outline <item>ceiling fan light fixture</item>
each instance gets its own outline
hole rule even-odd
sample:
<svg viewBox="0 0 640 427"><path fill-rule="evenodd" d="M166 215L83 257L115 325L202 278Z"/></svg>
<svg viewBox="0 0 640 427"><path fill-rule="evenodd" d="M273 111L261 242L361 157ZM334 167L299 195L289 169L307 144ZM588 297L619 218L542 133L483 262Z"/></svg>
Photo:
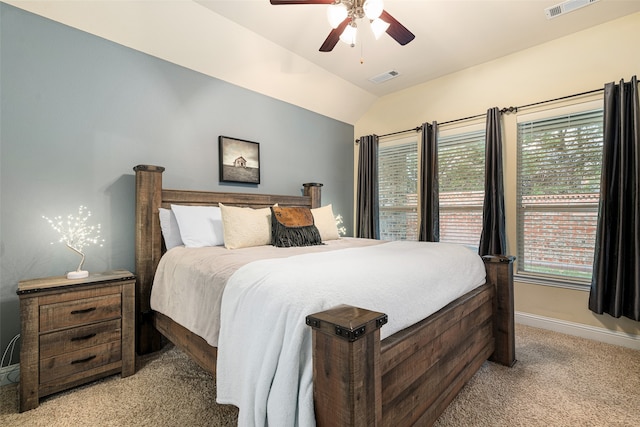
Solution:
<svg viewBox="0 0 640 427"><path fill-rule="evenodd" d="M371 28L373 33L375 37L375 39L379 39L381 35L385 33L388 28L389 28L390 24L386 22L379 18L377 18L372 21L371 22Z"/></svg>
<svg viewBox="0 0 640 427"><path fill-rule="evenodd" d="M357 27L353 24L349 25L347 25L345 29L341 35L340 36L340 41L351 46L351 47L355 46L357 37Z"/></svg>
<svg viewBox="0 0 640 427"><path fill-rule="evenodd" d="M399 22L384 9L383 0L269 0L272 5L318 4L327 5L326 15L332 29L320 47L319 52L331 52L340 40L354 48L357 37L357 20L368 18L373 32L377 40L385 32L398 43L403 46L412 41L416 36ZM597 0L571 0L575 1L599 1Z"/></svg>
<svg viewBox="0 0 640 427"><path fill-rule="evenodd" d="M383 0L366 0L363 5L363 10L367 18L371 20L374 20L380 17L384 9Z"/></svg>
<svg viewBox="0 0 640 427"><path fill-rule="evenodd" d="M327 11L327 16L330 26L334 29L338 27L340 23L346 19L348 15L348 11L346 6L342 3L335 3L328 6Z"/></svg>

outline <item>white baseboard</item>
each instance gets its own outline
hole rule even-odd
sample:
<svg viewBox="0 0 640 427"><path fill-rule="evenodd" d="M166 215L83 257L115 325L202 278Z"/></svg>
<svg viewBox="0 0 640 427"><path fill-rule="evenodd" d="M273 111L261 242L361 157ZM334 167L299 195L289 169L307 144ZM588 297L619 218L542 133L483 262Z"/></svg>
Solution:
<svg viewBox="0 0 640 427"><path fill-rule="evenodd" d="M0 368L0 386L6 385L19 382L20 379L19 364L14 364L4 367Z"/></svg>
<svg viewBox="0 0 640 427"><path fill-rule="evenodd" d="M580 337L585 338L638 350L640 350L640 336L618 331L614 331L606 329L577 323L520 312L515 312L515 322L525 325L531 326Z"/></svg>

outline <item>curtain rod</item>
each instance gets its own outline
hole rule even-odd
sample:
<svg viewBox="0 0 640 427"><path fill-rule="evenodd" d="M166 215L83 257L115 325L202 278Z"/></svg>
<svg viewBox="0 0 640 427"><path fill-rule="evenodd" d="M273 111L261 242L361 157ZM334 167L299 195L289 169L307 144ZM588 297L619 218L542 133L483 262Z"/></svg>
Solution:
<svg viewBox="0 0 640 427"><path fill-rule="evenodd" d="M598 88L600 89L595 89L576 94L569 95L547 100L543 101L536 102L520 106L514 107L510 107L504 108L499 111L502 113L509 113L516 112L520 109L552 102L573 98L590 94L603 91L605 88Z"/></svg>
<svg viewBox="0 0 640 427"><path fill-rule="evenodd" d="M413 131L418 132L420 132L422 127L420 126L413 128L399 131L381 135L378 135L379 138L396 135ZM356 139L354 143L359 144L360 140L361 139Z"/></svg>
<svg viewBox="0 0 640 427"><path fill-rule="evenodd" d="M581 96L603 91L604 88L591 90L576 94L569 95L547 100L532 103L514 107L512 106L503 108L499 110L501 114L517 112L520 109L543 104L557 101ZM446 121L436 124L441 125L454 123L462 121L469 120L486 116L486 113L483 113L463 118ZM418 132L422 130L422 125L417 127L378 136L381 137L386 137L413 131ZM359 138L354 141L357 145L359 142Z"/></svg>
<svg viewBox="0 0 640 427"><path fill-rule="evenodd" d="M404 133L411 132L411 131L420 132L422 128L422 126L417 126L417 127L400 131L395 132L382 135L379 135L379 137L384 137L391 136Z"/></svg>

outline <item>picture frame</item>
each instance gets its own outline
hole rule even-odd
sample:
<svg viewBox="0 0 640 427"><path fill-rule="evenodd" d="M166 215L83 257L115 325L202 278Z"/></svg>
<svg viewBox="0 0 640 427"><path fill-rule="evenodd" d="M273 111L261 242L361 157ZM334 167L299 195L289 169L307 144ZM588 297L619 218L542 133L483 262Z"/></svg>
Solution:
<svg viewBox="0 0 640 427"><path fill-rule="evenodd" d="M255 142L221 135L218 139L219 141L219 178L220 182L227 182L251 184L260 184L260 158L259 143Z"/></svg>

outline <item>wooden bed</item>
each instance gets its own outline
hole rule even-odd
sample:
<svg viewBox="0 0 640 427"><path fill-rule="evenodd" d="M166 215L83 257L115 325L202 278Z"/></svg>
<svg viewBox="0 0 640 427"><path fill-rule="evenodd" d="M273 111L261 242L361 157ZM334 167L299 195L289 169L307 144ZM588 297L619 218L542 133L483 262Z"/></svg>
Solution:
<svg viewBox="0 0 640 427"><path fill-rule="evenodd" d="M508 366L515 364L513 288L513 257L483 256L487 274L487 283L457 299L427 318L385 339L380 340L380 329L386 322L386 314L344 305L319 313L309 313L306 322L313 330L314 402L317 426L401 426L433 424L458 392L487 359ZM171 190L162 188L162 166L139 165L134 168L136 175L136 333L136 347L139 355L155 351L161 348L161 334L192 357L203 369L215 375L217 349L169 318L150 309L150 297L154 274L164 250L158 212L159 207L169 208L171 204L208 205L222 204L260 208L274 205L320 207L322 184L304 184L303 196L286 196L240 193Z"/></svg>

